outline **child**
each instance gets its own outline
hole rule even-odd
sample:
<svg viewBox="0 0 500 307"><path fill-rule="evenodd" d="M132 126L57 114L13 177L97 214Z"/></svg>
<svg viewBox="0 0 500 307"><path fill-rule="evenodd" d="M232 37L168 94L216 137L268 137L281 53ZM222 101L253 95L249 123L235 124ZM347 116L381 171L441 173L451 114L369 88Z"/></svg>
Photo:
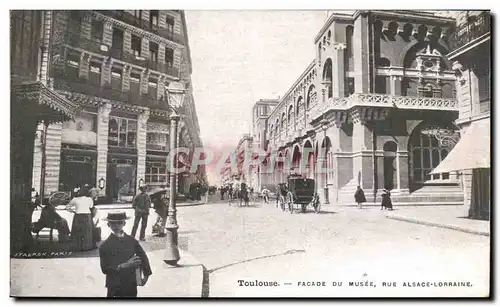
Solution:
<svg viewBox="0 0 500 307"><path fill-rule="evenodd" d="M126 212L110 212L107 216L108 225L112 232L105 242L100 246L99 250L101 269L106 276L107 297L137 297L137 288L138 284L136 274L136 269L140 268L143 274L140 286L144 285L152 273L147 256L137 240L123 232L123 228L126 220L130 218L126 216Z"/></svg>
<svg viewBox="0 0 500 307"><path fill-rule="evenodd" d="M365 197L364 192L360 187L358 184L354 197L359 209L362 209L362 203L367 201Z"/></svg>

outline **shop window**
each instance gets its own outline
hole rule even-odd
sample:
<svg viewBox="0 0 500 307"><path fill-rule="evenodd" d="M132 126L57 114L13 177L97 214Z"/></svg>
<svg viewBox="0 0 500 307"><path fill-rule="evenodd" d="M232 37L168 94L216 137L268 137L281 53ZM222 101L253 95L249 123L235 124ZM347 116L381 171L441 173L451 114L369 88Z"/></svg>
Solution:
<svg viewBox="0 0 500 307"><path fill-rule="evenodd" d="M152 161L146 161L145 182L149 184L167 184L167 179L168 181L166 162Z"/></svg>
<svg viewBox="0 0 500 307"><path fill-rule="evenodd" d="M124 147L131 148L135 148L136 146L137 121L132 119L123 118L117 117L110 117L109 123L108 142L109 146Z"/></svg>

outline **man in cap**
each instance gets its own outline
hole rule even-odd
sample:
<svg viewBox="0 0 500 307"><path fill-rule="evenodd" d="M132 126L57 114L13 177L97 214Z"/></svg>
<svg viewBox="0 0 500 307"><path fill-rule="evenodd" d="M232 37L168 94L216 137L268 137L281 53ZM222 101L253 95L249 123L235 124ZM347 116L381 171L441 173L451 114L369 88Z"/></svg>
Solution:
<svg viewBox="0 0 500 307"><path fill-rule="evenodd" d="M151 204L151 200L150 196L146 192L148 187L142 186L138 189L140 189L141 193L135 196L133 200L132 205L135 210L135 217L133 226L131 236L135 238L139 222L141 220L141 226L139 239L142 241L145 241L145 232L147 225L150 208Z"/></svg>
<svg viewBox="0 0 500 307"><path fill-rule="evenodd" d="M129 219L124 211L109 212L105 219L112 232L99 248L101 270L106 276L107 297L137 297L137 286L143 286L147 281L152 272L149 263L148 257L138 242L132 237L123 232L123 228L127 219Z"/></svg>

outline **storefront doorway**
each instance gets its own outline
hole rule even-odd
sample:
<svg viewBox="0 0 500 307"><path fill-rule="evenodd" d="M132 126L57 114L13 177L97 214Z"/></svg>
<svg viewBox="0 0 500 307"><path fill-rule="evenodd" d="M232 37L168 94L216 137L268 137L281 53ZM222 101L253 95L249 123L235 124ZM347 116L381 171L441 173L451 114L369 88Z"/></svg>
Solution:
<svg viewBox="0 0 500 307"><path fill-rule="evenodd" d="M63 153L62 155L60 171L59 186L58 190L69 192L79 186L81 187L87 184L95 187L96 181L96 164L95 157L88 155L76 155Z"/></svg>
<svg viewBox="0 0 500 307"><path fill-rule="evenodd" d="M107 197L109 202L114 203L126 203L131 202L135 194L136 186L136 162L134 159L112 158L108 164L107 173Z"/></svg>

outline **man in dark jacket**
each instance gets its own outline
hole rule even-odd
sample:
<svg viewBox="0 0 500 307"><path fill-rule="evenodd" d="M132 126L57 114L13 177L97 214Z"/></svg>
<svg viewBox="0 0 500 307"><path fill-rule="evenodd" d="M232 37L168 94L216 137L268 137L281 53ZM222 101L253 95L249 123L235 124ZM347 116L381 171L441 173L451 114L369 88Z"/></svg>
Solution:
<svg viewBox="0 0 500 307"><path fill-rule="evenodd" d="M139 222L141 221L141 226L139 239L144 242L145 238L145 231L147 227L148 218L151 204L150 196L146 193L147 189L146 186L142 186L138 189L140 189L141 193L135 196L133 200L132 205L135 210L135 215L134 224L132 229L131 236L135 238Z"/></svg>
<svg viewBox="0 0 500 307"><path fill-rule="evenodd" d="M101 270L106 276L107 297L137 297L137 286L144 286L152 273L147 256L137 240L123 232L123 228L128 217L125 212L110 212L104 220L108 220L108 225L112 231L110 235L99 248Z"/></svg>

